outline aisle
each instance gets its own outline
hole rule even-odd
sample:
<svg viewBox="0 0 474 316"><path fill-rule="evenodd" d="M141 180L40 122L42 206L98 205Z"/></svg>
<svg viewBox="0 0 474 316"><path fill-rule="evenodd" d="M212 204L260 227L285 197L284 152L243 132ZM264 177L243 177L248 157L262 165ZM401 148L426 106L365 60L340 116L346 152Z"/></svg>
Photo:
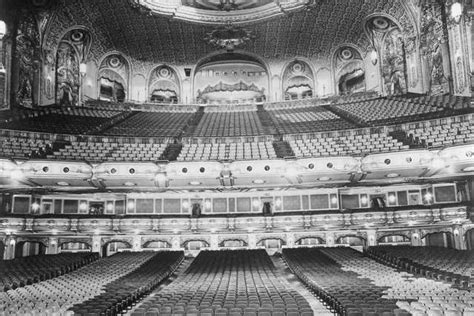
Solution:
<svg viewBox="0 0 474 316"><path fill-rule="evenodd" d="M310 292L303 284L288 268L284 262L281 257L271 256L272 261L277 269L277 273L279 276L282 283L287 284L291 288L299 292L308 302L313 310L315 316L333 316L334 314L329 310L319 301L317 297Z"/></svg>

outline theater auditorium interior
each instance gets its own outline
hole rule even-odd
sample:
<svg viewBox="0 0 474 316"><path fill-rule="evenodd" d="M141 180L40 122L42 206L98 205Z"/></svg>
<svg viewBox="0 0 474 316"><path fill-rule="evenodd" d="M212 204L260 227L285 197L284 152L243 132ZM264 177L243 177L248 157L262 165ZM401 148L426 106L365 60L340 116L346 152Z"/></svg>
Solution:
<svg viewBox="0 0 474 316"><path fill-rule="evenodd" d="M129 315L134 316L332 316L474 316L474 53L473 0L0 0L0 315L91 316Z"/></svg>

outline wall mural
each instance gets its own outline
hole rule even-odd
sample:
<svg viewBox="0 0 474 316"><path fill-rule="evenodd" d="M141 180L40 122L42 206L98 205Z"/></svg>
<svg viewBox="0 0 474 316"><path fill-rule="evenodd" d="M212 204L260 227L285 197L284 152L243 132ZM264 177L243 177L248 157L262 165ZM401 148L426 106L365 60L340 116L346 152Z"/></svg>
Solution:
<svg viewBox="0 0 474 316"><path fill-rule="evenodd" d="M448 56L447 45L447 30L443 24L443 15L444 9L440 3L431 3L423 5L421 17L420 42L421 53L427 67L428 77L428 90L430 94L443 94L449 92L449 87L448 78L449 70L445 69L444 62L445 56ZM450 57L445 57L448 62Z"/></svg>
<svg viewBox="0 0 474 316"><path fill-rule="evenodd" d="M153 70L149 80L149 84L148 88L149 94L149 101L159 103L179 103L179 81L177 75L174 70L167 66L161 66Z"/></svg>
<svg viewBox="0 0 474 316"><path fill-rule="evenodd" d="M312 97L314 93L314 78L313 73L310 67L307 63L297 60L290 63L286 68L283 77L283 94L285 100L298 99Z"/></svg>
<svg viewBox="0 0 474 316"><path fill-rule="evenodd" d="M119 102L124 102L127 97L128 93L129 69L129 65L126 59L122 56L118 54L114 54L105 58L102 62L99 68L98 80L99 90L99 99L108 101Z"/></svg>
<svg viewBox="0 0 474 316"><path fill-rule="evenodd" d="M252 62L238 61L222 61L224 62L213 63L200 67L195 75L194 82L194 89L197 103L251 103L257 101L262 101L266 99L266 94L269 81L267 72L262 66Z"/></svg>
<svg viewBox="0 0 474 316"><path fill-rule="evenodd" d="M79 67L80 63L84 62L88 54L91 44L91 37L88 31L80 29L76 29L68 32L63 38L59 45L56 56L56 98L58 104L67 106L78 105L79 99L79 93L81 76L79 72Z"/></svg>
<svg viewBox="0 0 474 316"><path fill-rule="evenodd" d="M348 46L340 47L335 53L334 60L335 78L338 92L342 95L365 91L366 90L365 77L365 66L359 51L352 47Z"/></svg>
<svg viewBox="0 0 474 316"><path fill-rule="evenodd" d="M39 61L39 49L40 37L36 21L31 13L23 15L19 26L16 41L16 56L18 56L18 62L19 80L16 92L16 103L22 106L31 107L38 103L37 96L38 81Z"/></svg>

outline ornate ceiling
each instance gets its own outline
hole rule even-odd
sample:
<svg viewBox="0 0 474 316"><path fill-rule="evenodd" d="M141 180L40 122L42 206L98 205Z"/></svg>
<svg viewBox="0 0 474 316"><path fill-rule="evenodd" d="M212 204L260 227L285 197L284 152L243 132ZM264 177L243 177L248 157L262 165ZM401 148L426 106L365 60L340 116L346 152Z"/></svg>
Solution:
<svg viewBox="0 0 474 316"><path fill-rule="evenodd" d="M211 53L220 50L204 39L217 28L219 23L212 25L185 21L174 14L154 14L140 5L146 2L176 4L194 11L204 11L211 16L222 16L228 14L237 14L242 21L254 20L251 15L247 15L246 11L255 12L269 6L275 6L277 2L257 1L251 1L257 8L227 11L196 9L195 6L201 6L205 3L218 5L220 0L172 1L142 0L138 6L131 0L86 0L74 1L60 0L49 26L50 33L44 47L56 48L62 34L66 29L79 25L89 29L93 35L93 42L91 50L92 58L99 60L106 51L116 50L139 61L155 63L192 64ZM298 10L280 10L280 15L263 20L236 24L250 32L255 37L238 48L244 51L255 54L266 59L284 60L298 56L313 59L321 59L328 58L335 48L343 44L352 43L365 50L370 44L364 32L364 22L367 16L376 13L390 14L404 26L410 25L403 3L406 0L343 0L334 1L324 0L314 1L289 0L278 2L287 4L292 3L301 5ZM243 2L236 0L236 5Z"/></svg>

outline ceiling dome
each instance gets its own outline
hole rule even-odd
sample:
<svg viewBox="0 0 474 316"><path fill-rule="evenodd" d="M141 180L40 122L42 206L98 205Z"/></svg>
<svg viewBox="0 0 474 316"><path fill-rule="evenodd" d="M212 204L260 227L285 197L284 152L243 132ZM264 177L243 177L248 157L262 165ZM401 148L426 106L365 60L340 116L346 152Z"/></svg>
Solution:
<svg viewBox="0 0 474 316"><path fill-rule="evenodd" d="M266 19L285 14L293 11L302 9L306 7L308 2L299 0L289 0L282 2L267 0L172 0L168 1L156 0L129 0L133 6L149 12L148 13L169 16L178 19L199 23L210 24L244 23Z"/></svg>

